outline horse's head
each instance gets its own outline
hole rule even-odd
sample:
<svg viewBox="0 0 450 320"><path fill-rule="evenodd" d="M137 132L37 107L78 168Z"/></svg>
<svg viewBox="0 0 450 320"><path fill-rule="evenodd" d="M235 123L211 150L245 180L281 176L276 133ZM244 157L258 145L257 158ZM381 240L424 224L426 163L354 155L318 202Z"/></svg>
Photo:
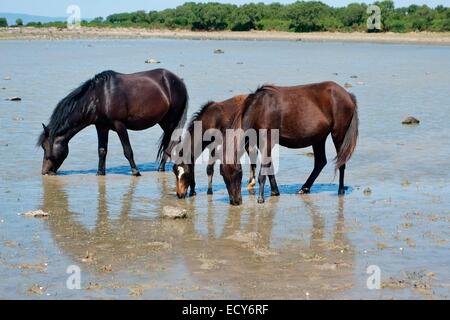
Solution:
<svg viewBox="0 0 450 320"><path fill-rule="evenodd" d="M223 177L225 183L228 191L231 205L238 205L242 204L241 186L242 178L242 167L240 163L236 164L220 164L220 172Z"/></svg>
<svg viewBox="0 0 450 320"><path fill-rule="evenodd" d="M69 152L68 144L66 140L62 136L56 137L50 137L50 133L48 128L43 124L43 132L40 137L38 144L43 148L44 152L43 162L42 167L42 175L54 175L62 164L66 158Z"/></svg>
<svg viewBox="0 0 450 320"><path fill-rule="evenodd" d="M176 177L176 191L177 197L181 199L186 197L187 191L190 186L193 185L194 179L195 179L194 174L193 166L194 165L181 163L182 164L174 164L173 169L173 171Z"/></svg>

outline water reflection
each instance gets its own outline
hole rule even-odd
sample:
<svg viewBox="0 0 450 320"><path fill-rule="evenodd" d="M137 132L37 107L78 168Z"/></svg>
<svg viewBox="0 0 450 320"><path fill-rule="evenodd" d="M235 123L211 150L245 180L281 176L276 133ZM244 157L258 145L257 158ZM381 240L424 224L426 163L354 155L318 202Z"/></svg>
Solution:
<svg viewBox="0 0 450 320"><path fill-rule="evenodd" d="M150 218L134 214L140 201L135 195L142 179L130 178L127 190L121 197L118 216L112 216L110 207L116 194L109 191L109 185L118 182L101 177L97 178L97 211L94 226L86 226L83 222L83 213L74 211L69 204L84 201L84 197L91 198L96 191L92 190L75 193L71 189L82 190L75 180L58 177L46 177L43 181L43 209L51 213L48 223L52 236L62 252L91 273L92 277L100 277L105 271L105 266L111 266L112 273L150 275L164 272L169 275L182 267L184 277L188 277L205 292L225 290L229 297L241 298L305 298L307 291L312 298L329 297L348 288L352 275L354 251L345 234L344 207L345 197L336 198L337 206L323 213L319 201L313 196L295 197L299 209L288 214L283 212L286 200L292 204L292 200L282 197L272 197L265 206L253 205L236 207L219 205L210 197L189 199L184 204L193 215L189 220L169 220L161 218L159 214L164 206L173 203L174 198L161 196L152 205L157 214ZM154 180L159 195L168 195L172 189L166 175ZM312 223L303 221L298 231L303 234L295 237L284 237L283 228L298 223L299 219L310 219ZM168 277L167 287L176 286L177 277ZM225 222L219 231L216 222L225 214ZM327 228L326 221L334 221L332 228ZM69 200L69 191L74 198ZM201 232L202 227L207 233Z"/></svg>

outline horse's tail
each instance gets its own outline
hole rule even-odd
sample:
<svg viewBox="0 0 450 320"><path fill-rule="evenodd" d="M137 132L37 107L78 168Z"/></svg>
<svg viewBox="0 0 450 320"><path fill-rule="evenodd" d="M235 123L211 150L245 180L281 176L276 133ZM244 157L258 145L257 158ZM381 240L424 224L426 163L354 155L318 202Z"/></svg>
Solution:
<svg viewBox="0 0 450 320"><path fill-rule="evenodd" d="M183 128L186 121L187 115L189 97L187 91L186 87L182 80L170 73L164 76L165 81L165 85L169 91L171 100L170 110L168 112L161 121L165 126L164 131L159 141L159 146L157 154L157 161L160 161L165 151L169 148L173 132L177 129ZM173 84L172 88L168 86L171 82Z"/></svg>
<svg viewBox="0 0 450 320"><path fill-rule="evenodd" d="M352 101L354 105L353 113L351 121L347 129L343 142L337 155L335 161L335 170L337 170L343 165L348 162L352 155L356 146L358 135L358 128L359 124L357 108L357 101L355 95L351 93L349 93Z"/></svg>

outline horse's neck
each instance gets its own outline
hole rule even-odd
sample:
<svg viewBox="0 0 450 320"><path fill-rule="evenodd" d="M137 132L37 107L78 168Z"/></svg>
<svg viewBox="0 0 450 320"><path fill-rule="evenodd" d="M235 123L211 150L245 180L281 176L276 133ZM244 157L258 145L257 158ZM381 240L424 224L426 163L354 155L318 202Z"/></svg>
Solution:
<svg viewBox="0 0 450 320"><path fill-rule="evenodd" d="M191 146L191 159L192 165L195 165L195 162L204 150L203 145L203 130L200 131L201 136L199 137L194 134L194 129L189 130L189 131Z"/></svg>
<svg viewBox="0 0 450 320"><path fill-rule="evenodd" d="M77 126L70 129L64 134L63 133L63 138L67 143L77 134L89 125L90 124L82 124L84 125Z"/></svg>

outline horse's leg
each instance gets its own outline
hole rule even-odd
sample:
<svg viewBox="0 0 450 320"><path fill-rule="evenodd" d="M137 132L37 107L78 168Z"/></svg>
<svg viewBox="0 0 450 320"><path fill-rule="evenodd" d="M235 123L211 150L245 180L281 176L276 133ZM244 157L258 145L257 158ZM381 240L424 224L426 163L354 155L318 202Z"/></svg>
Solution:
<svg viewBox="0 0 450 320"><path fill-rule="evenodd" d="M98 153L99 159L97 175L105 175L105 164L107 152L108 144L109 129L96 126L97 133L98 139Z"/></svg>
<svg viewBox="0 0 450 320"><path fill-rule="evenodd" d="M301 194L305 194L310 192L310 189L316 179L320 173L327 163L325 149L325 145L326 139L324 139L324 140L318 143L313 145L314 157L314 168L309 177L302 187L298 193Z"/></svg>
<svg viewBox="0 0 450 320"><path fill-rule="evenodd" d="M339 169L339 184L338 193L339 195L343 195L345 194L344 177L344 175L346 166L344 163Z"/></svg>
<svg viewBox="0 0 450 320"><path fill-rule="evenodd" d="M254 147L250 147L246 144L246 150L250 160L250 173L247 188L249 191L253 191L254 187L256 184L256 167L257 153L252 151Z"/></svg>
<svg viewBox="0 0 450 320"><path fill-rule="evenodd" d="M126 127L125 126L122 122L115 122L114 125L116 131L120 139L123 148L124 154L126 158L129 162L131 167L133 177L134 176L139 176L141 175L134 161L133 151L130 144L129 138Z"/></svg>
<svg viewBox="0 0 450 320"><path fill-rule="evenodd" d="M339 181L338 194L340 195L344 195L345 193L344 178L346 165L344 163L339 169ZM336 151L338 154L342 145L342 139L339 139L337 134L332 134L333 142L335 146Z"/></svg>
<svg viewBox="0 0 450 320"><path fill-rule="evenodd" d="M207 194L210 195L214 194L213 193L212 186L212 182L214 171L214 163L207 165L207 168L208 184Z"/></svg>
<svg viewBox="0 0 450 320"><path fill-rule="evenodd" d="M262 167L266 165L261 165L261 166L258 178L259 188L259 196L257 202L260 203L264 203L264 188L266 180L266 175L265 175L261 172L265 169Z"/></svg>
<svg viewBox="0 0 450 320"><path fill-rule="evenodd" d="M279 191L275 177L275 175L269 175L269 180L271 187L271 196L278 196L280 195Z"/></svg>

